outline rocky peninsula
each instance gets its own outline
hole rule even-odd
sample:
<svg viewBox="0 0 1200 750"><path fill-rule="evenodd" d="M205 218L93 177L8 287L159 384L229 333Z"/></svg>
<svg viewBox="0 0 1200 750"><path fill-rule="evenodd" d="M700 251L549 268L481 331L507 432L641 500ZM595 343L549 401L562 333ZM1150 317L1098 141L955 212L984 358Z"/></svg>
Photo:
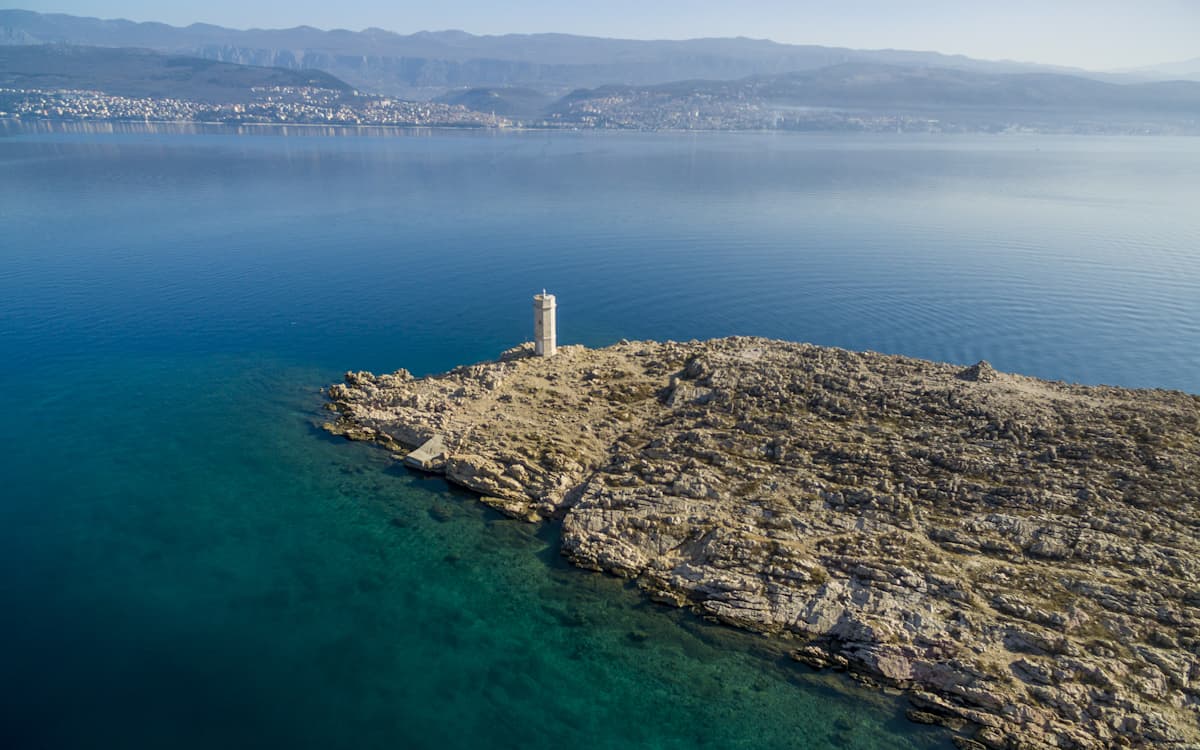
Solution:
<svg viewBox="0 0 1200 750"><path fill-rule="evenodd" d="M402 458L421 445L420 465L479 493L482 501L514 517L562 522L562 553L579 566L632 578L650 597L729 624L795 641L794 658L817 667L844 670L860 681L907 690L912 720L946 725L962 748L1200 747L1200 395L1071 385L994 371L985 361L970 367L740 336L705 342L625 342L602 349L563 346L553 358L533 357L530 344L504 353L499 359L434 376L352 373L330 389L330 432L380 444Z"/></svg>

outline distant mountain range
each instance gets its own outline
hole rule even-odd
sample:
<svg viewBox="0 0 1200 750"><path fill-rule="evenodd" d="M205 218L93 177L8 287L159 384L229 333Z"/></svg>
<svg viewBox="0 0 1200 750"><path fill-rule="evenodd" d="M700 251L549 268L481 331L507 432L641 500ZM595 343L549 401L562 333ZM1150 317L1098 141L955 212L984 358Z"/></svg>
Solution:
<svg viewBox="0 0 1200 750"><path fill-rule="evenodd" d="M459 106L483 116L470 116L437 109L438 120L474 126L497 122L497 117L528 125L558 127L662 129L917 130L943 132L967 132L1024 129L1054 132L1111 133L1200 133L1200 82L1180 81L1117 85L1079 77L1044 73L994 74L942 68L846 63L811 71L748 77L733 81L691 80L644 86L619 84L577 89L559 98L527 87L479 87L448 92L422 107ZM350 85L323 71L247 66L138 49L84 47L50 44L0 46L0 89L96 91L121 97L182 100L205 104L231 104L268 101L260 88L292 87L286 100L309 109L256 110L257 121L271 121L273 111L285 120L356 122L424 121L433 115L409 105L401 119L383 97L358 94ZM179 116L150 105L140 105L147 118ZM327 93L304 93L305 88L322 89Z"/></svg>
<svg viewBox="0 0 1200 750"><path fill-rule="evenodd" d="M556 34L477 36L459 31L425 32L403 35L379 29L324 31L309 27L274 30L235 30L200 23L181 28L158 23L140 23L0 9L0 44L17 45L53 43L107 47L135 47L226 62L293 69L318 69L331 74L364 91L428 99L452 89L519 87L557 96L577 88L614 84L645 86L689 79L724 80L816 70L848 62L952 69L989 74L1044 72L1101 77L1084 71L1021 63L985 61L931 52L888 50L858 50L808 45L790 45L744 38L723 38L670 41L619 40Z"/></svg>
<svg viewBox="0 0 1200 750"><path fill-rule="evenodd" d="M318 70L294 70L238 65L192 57L160 54L146 50L85 47L59 45L17 46L0 46L0 88L54 90L95 90L118 96L180 99L208 103L237 103L251 100L254 87L314 87L350 92L352 87L332 75Z"/></svg>
<svg viewBox="0 0 1200 750"><path fill-rule="evenodd" d="M759 129L987 131L1027 129L1057 132L1124 132L1200 133L1200 82L1174 81L1115 83L1038 66L989 62L923 52L865 51L783 45L746 38L643 42L548 34L481 37L459 32L421 33L405 36L375 29L358 32L310 29L237 31L199 24L185 27L0 10L0 88L52 90L86 89L118 96L181 99L202 103L232 104L252 100L254 87L309 87L331 90L326 94L299 94L296 107L280 115L311 120L423 122L427 114L410 106L403 118L393 112L396 97L430 99L441 120L480 126L504 120L537 126L666 129ZM464 116L458 106L487 116ZM1186 71L1195 63L1166 67Z"/></svg>

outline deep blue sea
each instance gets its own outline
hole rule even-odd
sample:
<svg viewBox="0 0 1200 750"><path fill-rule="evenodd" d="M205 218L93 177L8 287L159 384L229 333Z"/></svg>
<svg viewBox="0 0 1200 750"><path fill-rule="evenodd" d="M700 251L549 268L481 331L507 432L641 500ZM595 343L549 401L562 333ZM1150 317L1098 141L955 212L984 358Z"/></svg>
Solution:
<svg viewBox="0 0 1200 750"><path fill-rule="evenodd" d="M783 647L645 601L623 581L569 568L558 557L556 531L503 519L442 482L397 468L380 450L323 436L320 388L350 369L437 371L493 356L531 335L530 296L544 287L558 295L560 341L600 346L624 338L686 339L748 333L969 363L985 357L998 368L1062 380L1200 390L1200 139L1133 138L409 132L320 135L313 129L8 128L0 131L0 461L0 746L7 748L946 748L947 735L907 723L902 702L790 663Z"/></svg>

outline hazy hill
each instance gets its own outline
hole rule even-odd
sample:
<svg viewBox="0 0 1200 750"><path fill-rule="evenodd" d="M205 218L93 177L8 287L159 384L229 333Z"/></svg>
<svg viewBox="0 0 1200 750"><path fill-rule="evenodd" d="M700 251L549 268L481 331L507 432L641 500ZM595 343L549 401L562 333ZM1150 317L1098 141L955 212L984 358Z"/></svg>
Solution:
<svg viewBox="0 0 1200 750"><path fill-rule="evenodd" d="M162 54L140 49L79 47L60 45L0 46L0 88L97 90L110 94L133 97L167 97L203 102L233 103L250 99L252 87L309 86L350 91L348 84L324 72L312 70L305 71L238 65L197 58Z"/></svg>
<svg viewBox="0 0 1200 750"><path fill-rule="evenodd" d="M1126 84L1115 84L1074 76L1042 73L992 74L940 68L921 68L852 63L815 70L771 76L756 76L734 81L684 81L647 87L611 86L574 91L556 104L557 111L588 101L617 97L651 96L657 100L694 99L712 102L745 102L788 107L822 107L872 111L884 110L927 113L969 110L994 111L1111 113L1143 116L1166 115L1200 119L1200 83L1179 81Z"/></svg>
<svg viewBox="0 0 1200 750"><path fill-rule="evenodd" d="M1134 69L1126 72L1126 74L1161 79L1168 79L1200 81L1200 57L1189 60L1162 64Z"/></svg>
<svg viewBox="0 0 1200 750"><path fill-rule="evenodd" d="M362 89L394 94L435 96L449 89L524 87L561 94L576 88L610 84L647 85L687 79L734 80L752 76L811 70L851 62L952 68L986 73L1052 71L1056 68L1007 62L992 62L928 52L885 50L868 51L807 45L786 45L763 40L732 38L656 41L608 39L558 34L478 36L459 31L425 32L403 35L379 29L325 31L307 27L272 30L236 30L203 24L184 27L8 10L0 12L0 44L62 43L117 47L139 47L242 64L325 70Z"/></svg>
<svg viewBox="0 0 1200 750"><path fill-rule="evenodd" d="M966 107L998 109L1038 109L1159 112L1176 112L1200 115L1200 84L1165 82L1115 84L1074 76L1047 73L987 74L959 70L854 64L845 64L817 71L748 79L733 91L739 95L745 92L770 102L863 108L882 107L900 109L933 110Z"/></svg>
<svg viewBox="0 0 1200 750"><path fill-rule="evenodd" d="M472 110L508 117L536 117L545 111L554 102L554 98L550 96L533 89L520 87L502 87L500 88L476 88L452 91L434 100L443 103L464 106Z"/></svg>

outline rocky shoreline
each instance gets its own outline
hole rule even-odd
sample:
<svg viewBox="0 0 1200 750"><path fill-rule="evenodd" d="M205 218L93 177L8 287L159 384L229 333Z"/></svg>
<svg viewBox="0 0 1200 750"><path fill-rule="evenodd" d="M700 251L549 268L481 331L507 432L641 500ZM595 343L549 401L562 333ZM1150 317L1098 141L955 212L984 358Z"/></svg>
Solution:
<svg viewBox="0 0 1200 750"><path fill-rule="evenodd" d="M330 432L380 444L402 458L432 439L421 465L479 493L482 501L518 518L561 521L563 553L580 566L632 578L650 597L729 624L796 641L793 657L816 667L843 669L862 682L905 689L911 701L910 719L951 727L961 748L1200 747L1200 397L1177 392L1075 386L997 372L984 362L970 367L746 337L699 342L625 342L602 349L563 346L554 358L533 357L530 344L506 352L498 359L418 380L403 370L390 374L350 373L330 389Z"/></svg>

